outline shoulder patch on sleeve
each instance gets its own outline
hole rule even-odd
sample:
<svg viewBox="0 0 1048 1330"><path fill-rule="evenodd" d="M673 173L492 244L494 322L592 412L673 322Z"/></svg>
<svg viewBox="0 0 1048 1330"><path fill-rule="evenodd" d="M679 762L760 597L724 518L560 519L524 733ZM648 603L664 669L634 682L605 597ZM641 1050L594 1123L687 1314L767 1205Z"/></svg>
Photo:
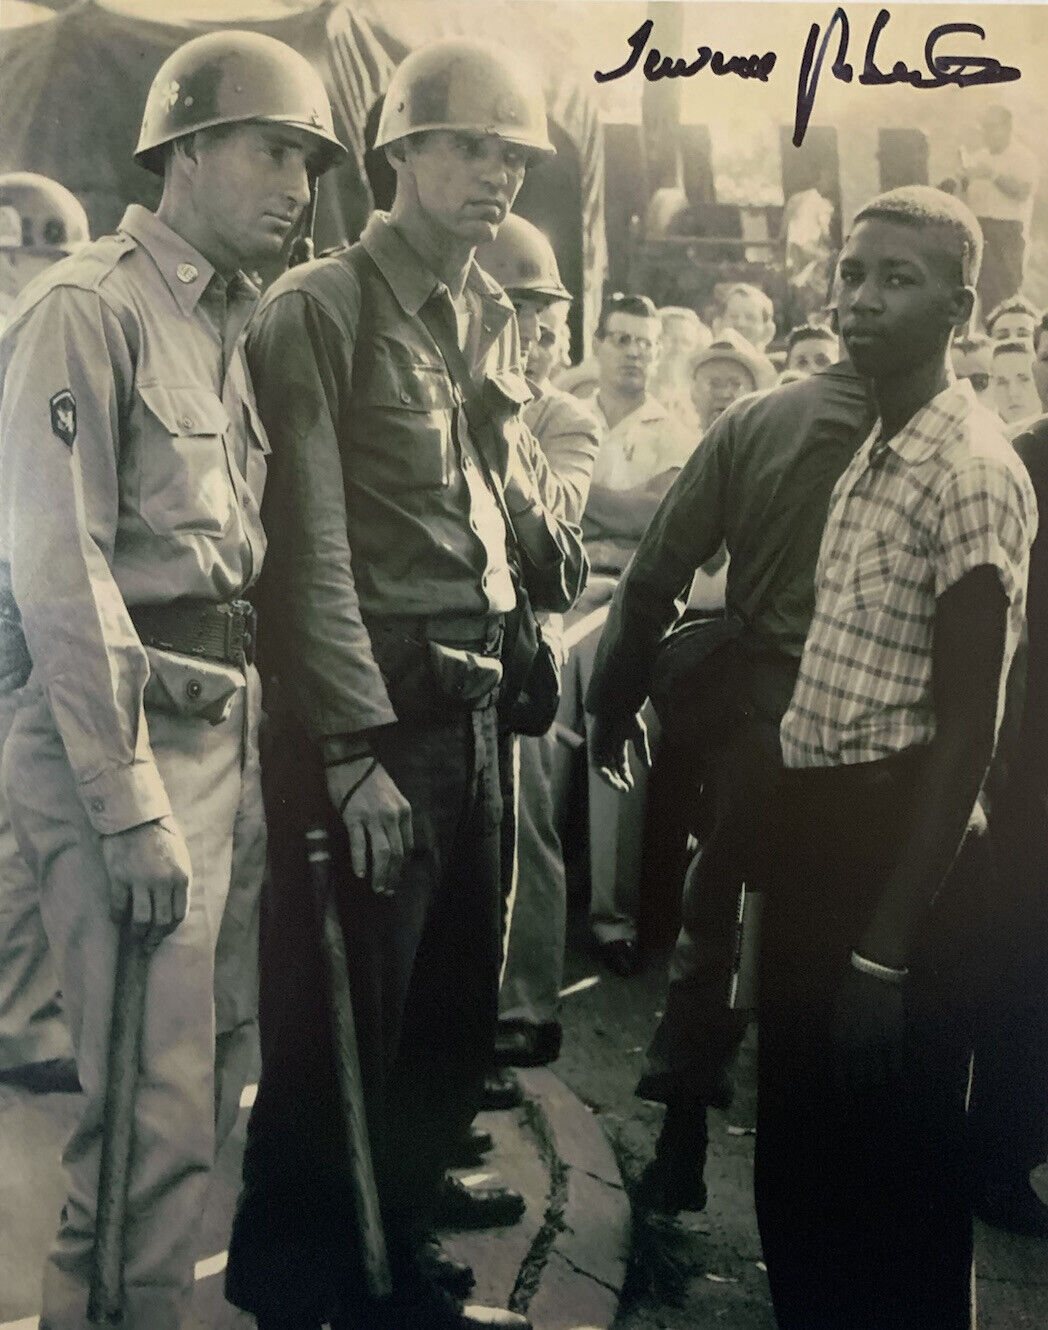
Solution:
<svg viewBox="0 0 1048 1330"><path fill-rule="evenodd" d="M52 432L71 450L75 440L77 431L77 410L75 397L68 388L55 393L50 400L50 416Z"/></svg>

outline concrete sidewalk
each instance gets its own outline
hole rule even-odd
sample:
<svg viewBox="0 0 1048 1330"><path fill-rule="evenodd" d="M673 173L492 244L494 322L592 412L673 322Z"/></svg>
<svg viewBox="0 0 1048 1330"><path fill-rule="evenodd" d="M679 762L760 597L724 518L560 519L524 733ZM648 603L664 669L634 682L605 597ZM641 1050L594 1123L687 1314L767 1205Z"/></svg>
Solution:
<svg viewBox="0 0 1048 1330"><path fill-rule="evenodd" d="M482 1233L446 1234L446 1247L473 1267L477 1282L471 1301L527 1312L537 1330L607 1330L616 1316L628 1256L629 1208L615 1160L595 1116L548 1070L519 1072L526 1099L521 1109L482 1115L478 1122L494 1136L495 1147L482 1169L459 1171L466 1180L504 1182L523 1192L528 1209L518 1225ZM38 1322L40 1270L64 1195L59 1152L76 1115L77 1095L37 1095L0 1086L0 1330L33 1330ZM254 1319L229 1307L222 1294L226 1244L239 1182L245 1126L253 1093L245 1093L238 1125L220 1158L201 1230L195 1297L187 1330L253 1330Z"/></svg>

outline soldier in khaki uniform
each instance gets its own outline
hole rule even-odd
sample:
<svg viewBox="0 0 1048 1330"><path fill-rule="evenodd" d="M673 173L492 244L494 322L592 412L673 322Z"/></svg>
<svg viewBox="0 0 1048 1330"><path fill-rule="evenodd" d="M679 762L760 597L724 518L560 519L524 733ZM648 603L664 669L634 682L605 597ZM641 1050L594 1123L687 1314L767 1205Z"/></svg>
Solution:
<svg viewBox="0 0 1048 1330"><path fill-rule="evenodd" d="M0 1081L37 1090L77 1090L78 1082L40 912L39 892L15 838L5 797L0 788ZM78 199L58 182L32 172L11 172L0 176L0 327L23 289L37 275L90 240L87 217ZM6 739L30 665L18 617L0 612L0 751Z"/></svg>
<svg viewBox="0 0 1048 1330"><path fill-rule="evenodd" d="M565 492L520 417L528 398L512 304L474 262L474 248L498 232L534 154L550 151L542 92L514 58L482 43L450 39L407 56L388 87L377 137L398 177L392 211L373 215L357 245L286 274L267 293L248 341L249 361L274 451L265 515L271 557L260 593L260 639L265 671L278 677L271 708L274 759L264 771L274 893L263 942L261 1007L263 1071L249 1127L243 1190L230 1245L226 1295L270 1330L315 1330L325 1322L342 1330L459 1330L478 1325L524 1326L524 1318L496 1309L464 1309L448 1292L425 1241L436 1222L444 1169L476 1110L495 1034L501 915L499 751L496 705L503 629L516 600L509 569L508 520L531 573L528 584L537 609L563 610L578 594L586 568L580 532L561 519ZM371 1147L394 1285L386 1305L371 1300L353 1251L358 1233L336 1096L316 925L308 890L305 833L319 819L329 834L347 951Z"/></svg>
<svg viewBox="0 0 1048 1330"><path fill-rule="evenodd" d="M77 1125L64 1155L70 1189L44 1278L42 1328L80 1330L86 1319L118 921L130 911L139 934L151 945L124 1247L126 1330L178 1330L192 1284L197 1228L215 1152L235 1118L252 1044L256 926L264 846L257 759L258 677L251 663L251 614L242 597L258 576L265 548L259 509L269 450L242 355L242 333L257 297L240 266L277 258L309 199L310 177L340 154L323 85L307 61L272 38L228 31L187 42L160 68L147 101L136 157L165 180L157 213L132 205L116 231L60 263L22 295L0 344L1 597L5 617L19 616L33 666L4 754L4 778L20 845L40 884L43 917L64 997L83 1096Z"/></svg>

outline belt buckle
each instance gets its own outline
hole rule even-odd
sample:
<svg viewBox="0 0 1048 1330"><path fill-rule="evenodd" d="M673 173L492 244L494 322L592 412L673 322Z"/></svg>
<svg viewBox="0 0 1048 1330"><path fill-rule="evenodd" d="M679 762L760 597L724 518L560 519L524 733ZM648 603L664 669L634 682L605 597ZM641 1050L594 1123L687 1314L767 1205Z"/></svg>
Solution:
<svg viewBox="0 0 1048 1330"><path fill-rule="evenodd" d="M252 663L254 643L251 627L253 608L250 603L242 600L235 600L222 610L226 617L225 628L225 650L227 660L231 663L246 665Z"/></svg>

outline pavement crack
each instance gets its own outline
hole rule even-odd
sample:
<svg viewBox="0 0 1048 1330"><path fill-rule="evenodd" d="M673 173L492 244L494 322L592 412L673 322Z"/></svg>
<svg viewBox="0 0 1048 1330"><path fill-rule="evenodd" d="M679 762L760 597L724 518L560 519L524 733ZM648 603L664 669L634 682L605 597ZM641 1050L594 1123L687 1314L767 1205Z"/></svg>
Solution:
<svg viewBox="0 0 1048 1330"><path fill-rule="evenodd" d="M562 1250L557 1249L556 1256L563 1261L576 1273L588 1279L599 1286L612 1292L618 1297L620 1290L617 1286L605 1280L586 1269L573 1260Z"/></svg>
<svg viewBox="0 0 1048 1330"><path fill-rule="evenodd" d="M566 1227L564 1219L568 1196L568 1169L557 1153L549 1125L539 1106L531 1100L525 1100L524 1112L526 1123L537 1141L540 1153L549 1170L550 1184L543 1221L531 1244L518 1272L508 1303L508 1309L519 1314L526 1314L529 1304L537 1291L556 1238Z"/></svg>
<svg viewBox="0 0 1048 1330"><path fill-rule="evenodd" d="M576 1166L576 1172L581 1175L588 1177L616 1191L625 1192L625 1186L620 1182L615 1182L610 1180L604 1175L592 1171L592 1170L580 1168Z"/></svg>

